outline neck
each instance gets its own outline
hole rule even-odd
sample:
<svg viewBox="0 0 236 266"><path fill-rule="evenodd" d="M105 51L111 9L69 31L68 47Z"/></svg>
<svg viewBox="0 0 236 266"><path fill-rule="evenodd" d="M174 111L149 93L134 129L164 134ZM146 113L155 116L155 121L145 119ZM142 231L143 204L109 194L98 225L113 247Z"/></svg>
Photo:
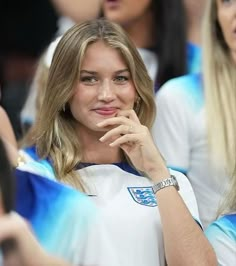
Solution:
<svg viewBox="0 0 236 266"><path fill-rule="evenodd" d="M201 45L201 22L197 23L196 21L194 24L190 24L188 29L187 36L188 41L192 43L197 45Z"/></svg>
<svg viewBox="0 0 236 266"><path fill-rule="evenodd" d="M194 0L186 7L187 9L187 33L188 41L198 45L201 45L201 36L202 24L202 20L205 8L205 2L200 1L200 2Z"/></svg>
<svg viewBox="0 0 236 266"><path fill-rule="evenodd" d="M79 135L81 142L83 153L83 155L82 162L87 163L106 164L117 163L122 161L123 159L123 155L121 149L119 148L110 147L109 144L110 142L105 143L100 142L99 139L101 137L106 133L104 132L96 132L92 131L88 133L86 130L86 134L83 134L83 130L80 129L80 133Z"/></svg>
<svg viewBox="0 0 236 266"><path fill-rule="evenodd" d="M144 48L149 47L154 45L155 43L153 36L154 19L152 15L150 11L152 10L148 11L140 18L124 25L123 26L123 27L136 46L136 47L140 48Z"/></svg>

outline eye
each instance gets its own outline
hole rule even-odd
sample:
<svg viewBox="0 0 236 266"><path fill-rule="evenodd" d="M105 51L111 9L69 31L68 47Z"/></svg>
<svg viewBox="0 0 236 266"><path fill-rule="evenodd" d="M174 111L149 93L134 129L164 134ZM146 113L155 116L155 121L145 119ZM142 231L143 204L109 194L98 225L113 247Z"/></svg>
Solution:
<svg viewBox="0 0 236 266"><path fill-rule="evenodd" d="M222 0L220 1L224 4L229 4L233 1L231 0Z"/></svg>
<svg viewBox="0 0 236 266"><path fill-rule="evenodd" d="M126 76L119 75L121 76L116 76L114 79L115 82L117 83L121 83L122 84L126 82L126 80L127 82L129 78Z"/></svg>
<svg viewBox="0 0 236 266"><path fill-rule="evenodd" d="M81 82L85 83L90 84L96 83L98 79L94 76L84 76L80 78Z"/></svg>

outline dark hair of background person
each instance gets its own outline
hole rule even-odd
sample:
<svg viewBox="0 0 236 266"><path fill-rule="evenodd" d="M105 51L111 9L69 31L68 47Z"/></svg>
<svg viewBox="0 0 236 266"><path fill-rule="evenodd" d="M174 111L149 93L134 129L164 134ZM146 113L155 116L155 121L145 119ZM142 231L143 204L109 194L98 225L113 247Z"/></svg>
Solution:
<svg viewBox="0 0 236 266"><path fill-rule="evenodd" d="M152 0L151 6L156 24L154 30L153 36L156 38L154 50L158 55L158 71L157 82L159 86L163 85L167 81L172 78L186 74L187 68L187 51L186 22L186 18L184 6L182 1L176 0Z"/></svg>
<svg viewBox="0 0 236 266"><path fill-rule="evenodd" d="M151 47L139 47L142 48L149 48L157 54L158 58L158 69L157 78L155 82L155 87L159 88L163 84L170 79L176 77L183 75L187 73L187 36L186 17L184 5L182 0L152 0L150 7L153 13L154 21L155 25L153 26L154 31L151 35L154 37L154 41L155 45ZM99 17L105 17L101 10Z"/></svg>

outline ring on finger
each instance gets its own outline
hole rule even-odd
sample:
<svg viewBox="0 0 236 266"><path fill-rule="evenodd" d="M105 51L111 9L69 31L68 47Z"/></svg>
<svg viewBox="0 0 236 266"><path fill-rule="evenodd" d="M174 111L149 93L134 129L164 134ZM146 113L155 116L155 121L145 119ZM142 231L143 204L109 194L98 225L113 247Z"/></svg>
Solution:
<svg viewBox="0 0 236 266"><path fill-rule="evenodd" d="M132 133L133 129L133 126L131 124L128 129L128 133Z"/></svg>

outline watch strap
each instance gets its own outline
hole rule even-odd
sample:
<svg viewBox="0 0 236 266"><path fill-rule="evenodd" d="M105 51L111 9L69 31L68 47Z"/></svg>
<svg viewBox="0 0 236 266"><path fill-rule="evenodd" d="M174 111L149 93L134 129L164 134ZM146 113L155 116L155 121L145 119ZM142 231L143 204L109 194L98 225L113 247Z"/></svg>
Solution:
<svg viewBox="0 0 236 266"><path fill-rule="evenodd" d="M173 186L175 187L178 192L179 188L178 182L175 176L173 175L170 176L170 177L163 180L153 185L152 189L153 189L154 194L155 194L160 190L166 187Z"/></svg>

